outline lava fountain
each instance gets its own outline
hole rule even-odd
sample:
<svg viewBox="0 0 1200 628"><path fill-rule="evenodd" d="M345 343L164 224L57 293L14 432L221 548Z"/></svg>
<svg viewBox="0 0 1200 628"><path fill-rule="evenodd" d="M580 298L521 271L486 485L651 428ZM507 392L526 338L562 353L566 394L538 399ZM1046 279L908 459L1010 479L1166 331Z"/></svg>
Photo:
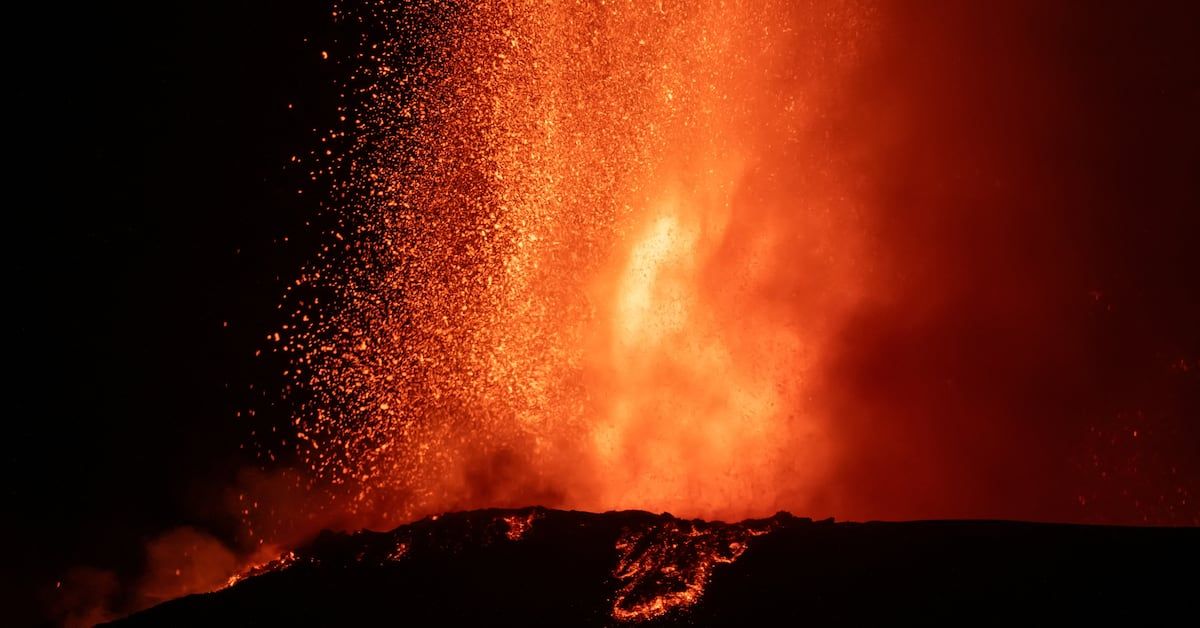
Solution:
<svg viewBox="0 0 1200 628"><path fill-rule="evenodd" d="M836 322L861 297L863 229L853 183L830 136L844 82L872 31L872 12L855 2L537 2L484 0L338 8L338 18L369 25L355 55L347 113L351 148L334 159L345 173L338 202L342 213L325 255L298 281L314 295L299 300L283 343L293 357L297 452L319 485L366 524L384 525L451 509L540 504L595 510L639 508L691 516L734 518L810 507L833 456L820 394L821 357Z"/></svg>

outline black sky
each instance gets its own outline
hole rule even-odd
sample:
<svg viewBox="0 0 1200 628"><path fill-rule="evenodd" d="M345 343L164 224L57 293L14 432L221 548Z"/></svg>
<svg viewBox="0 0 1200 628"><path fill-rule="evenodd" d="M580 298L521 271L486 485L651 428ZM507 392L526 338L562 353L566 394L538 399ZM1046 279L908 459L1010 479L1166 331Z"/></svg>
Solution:
<svg viewBox="0 0 1200 628"><path fill-rule="evenodd" d="M137 573L145 540L183 523L221 532L237 524L222 500L247 456L240 449L249 428L233 414L250 403L248 386L270 390L273 369L252 357L264 333L275 325L280 294L306 256L304 222L312 217L317 197L296 194L306 179L303 172L283 170L290 156L313 149L313 128L334 119L333 69L318 54L335 39L325 2L173 2L144 5L44 4L9 11L6 38L10 116L6 265L9 391L4 431L4 537L8 543L0 589L23 601L7 609L31 609L29 591L45 592L69 565L96 565L125 575Z"/></svg>

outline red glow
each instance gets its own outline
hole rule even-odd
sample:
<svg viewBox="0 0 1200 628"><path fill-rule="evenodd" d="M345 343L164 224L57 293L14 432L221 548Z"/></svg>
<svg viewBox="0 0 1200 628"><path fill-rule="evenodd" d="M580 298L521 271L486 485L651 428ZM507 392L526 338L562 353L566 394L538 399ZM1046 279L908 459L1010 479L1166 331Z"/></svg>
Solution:
<svg viewBox="0 0 1200 628"><path fill-rule="evenodd" d="M291 424L254 436L265 469L245 475L234 506L248 524L239 552L179 530L154 542L141 604L233 583L324 529L381 529L448 511L539 505L595 511L637 509L730 521L786 512L843 519L993 518L1135 524L1200 524L1197 407L1200 347L1182 330L1200 317L1175 258L1174 214L1194 173L1129 171L1141 137L1168 127L1126 117L1130 92L1161 105L1160 94L1191 89L1170 72L1144 79L1138 68L1174 67L1175 57L1134 37L1109 44L1079 8L1018 1L984 9L970 3L667 0L560 3L418 1L339 4L334 18L362 29L360 42L314 54L343 73L345 105L308 160L313 180L337 174L331 202L337 219L316 260L293 279L282 307L291 319L267 335L264 350L286 355ZM618 543L616 618L649 618L695 602L714 565L738 559L745 539L701 525L625 535ZM637 575L688 564L672 594L639 599ZM535 517L513 516L496 528L518 543L536 527ZM386 558L403 561L413 548L401 541ZM1112 59L1092 60L1078 51L1115 51ZM1163 107L1163 118L1195 119Z"/></svg>
<svg viewBox="0 0 1200 628"><path fill-rule="evenodd" d="M296 355L295 383L317 397L297 418L298 452L315 475L367 521L409 519L422 513L483 506L541 503L587 509L640 508L730 519L788 508L807 511L831 472L830 418L816 397L827 350L842 320L867 291L864 211L825 127L873 34L872 12L854 2L819 7L619 4L558 8L482 3L427 32L421 13L383 24L392 38L370 44L363 57L364 101L346 201L359 233L305 279L336 291L336 303L301 307L284 349ZM432 52L412 68L405 47L419 41ZM367 12L374 19L396 19L383 7Z"/></svg>
<svg viewBox="0 0 1200 628"><path fill-rule="evenodd" d="M1053 86L1035 69L1032 44L1010 50L972 39L980 17L969 11L938 11L935 23L853 1L793 6L789 3L615 3L564 7L484 2L456 11L436 3L397 11L381 4L354 15L377 28L356 57L352 150L334 159L351 174L338 191L344 227L332 232L325 256L296 283L320 297L295 298L294 322L272 337L293 359L294 391L304 391L291 446L330 501L323 519L380 527L447 510L535 503L592 510L635 508L730 520L782 510L854 518L1003 517L1035 519L1092 519L1077 499L1088 427L1121 409L1098 400L1072 405L1101 375L1076 319L1101 302L1084 272L1090 251L1071 248L1067 219L1042 212L1056 187L1025 158L1040 145L1040 118L1023 109ZM969 110L1015 115L1024 133L1012 135L998 119L962 117ZM1196 513L1182 484L1164 521Z"/></svg>

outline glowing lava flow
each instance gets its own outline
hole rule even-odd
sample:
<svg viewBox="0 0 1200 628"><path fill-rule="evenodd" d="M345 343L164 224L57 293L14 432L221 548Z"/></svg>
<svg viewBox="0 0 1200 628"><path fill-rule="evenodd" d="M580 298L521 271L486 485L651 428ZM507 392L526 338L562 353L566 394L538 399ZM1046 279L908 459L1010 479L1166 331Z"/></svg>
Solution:
<svg viewBox="0 0 1200 628"><path fill-rule="evenodd" d="M255 577L284 570L295 564L298 559L296 552L292 551L286 551L277 558L264 562L247 566L230 577L222 588L229 588L249 578Z"/></svg>
<svg viewBox="0 0 1200 628"><path fill-rule="evenodd" d="M550 558L570 564L579 554L594 557L592 544L599 540L614 543L612 555L615 563L606 582L614 587L603 596L612 618L621 622L638 622L687 611L701 600L718 566L734 563L750 546L754 539L784 529L812 525L811 520L797 519L784 512L771 518L731 523L680 520L671 516L632 511L598 514L549 510L538 507L515 510L484 510L429 517L388 532L325 533L314 542L231 577L225 589L255 577L287 571L300 571L311 575L323 569L340 571L387 567L411 562L452 561L467 556L495 561L497 548L512 543L532 544L528 554L503 553L510 560L539 562ZM590 573L597 565L584 560L583 572ZM561 545L566 537L572 540L571 548ZM593 600L578 600L581 605L592 604ZM578 578L577 572L562 577Z"/></svg>
<svg viewBox="0 0 1200 628"><path fill-rule="evenodd" d="M667 520L657 525L625 532L617 541L618 563L613 575L621 584L613 602L612 617L624 621L640 621L652 619L696 604L700 599L716 565L734 563L746 549L750 538L768 533L776 526L776 520L748 521L733 525L721 523L689 522Z"/></svg>
<svg viewBox="0 0 1200 628"><path fill-rule="evenodd" d="M841 175L827 137L828 118L870 25L870 12L854 2L537 2L484 0L463 5L435 1L337 10L341 19L366 25L349 85L350 151L335 158L348 174L339 201L345 211L323 259L298 282L317 297L296 298L295 322L286 326L282 348L293 356L294 390L304 391L293 444L312 477L358 525L388 526L425 514L457 509L537 503L586 509L643 508L695 516L734 518L808 506L832 455L814 399L818 363L833 322L859 297L856 262L861 232L851 188Z"/></svg>

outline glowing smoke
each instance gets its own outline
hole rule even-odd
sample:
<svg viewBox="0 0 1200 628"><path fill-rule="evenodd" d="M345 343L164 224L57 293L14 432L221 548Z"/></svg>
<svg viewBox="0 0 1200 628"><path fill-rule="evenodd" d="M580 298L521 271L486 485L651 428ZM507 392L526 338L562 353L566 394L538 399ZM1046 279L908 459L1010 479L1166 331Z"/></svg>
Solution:
<svg viewBox="0 0 1200 628"><path fill-rule="evenodd" d="M1102 254L1075 210L1097 184L1045 152L1049 134L1076 145L1089 135L1064 123L1088 86L1057 102L1061 74L1038 55L1045 40L1026 28L1028 7L999 12L895 6L881 11L856 2L772 3L432 3L396 7L382 3L338 15L368 25L348 87L350 152L332 157L346 175L335 203L345 212L324 256L299 282L294 323L283 331L298 409L294 445L313 486L332 495L349 520L377 527L448 509L535 504L593 509L640 508L728 519L785 510L853 517L1000 516L1069 519L1096 488L1083 445L1090 428L1147 401L1094 393L1110 377L1086 331L1099 293L1088 267ZM1168 477L1162 516L1188 504L1187 487ZM1150 363L1120 365L1135 380Z"/></svg>

